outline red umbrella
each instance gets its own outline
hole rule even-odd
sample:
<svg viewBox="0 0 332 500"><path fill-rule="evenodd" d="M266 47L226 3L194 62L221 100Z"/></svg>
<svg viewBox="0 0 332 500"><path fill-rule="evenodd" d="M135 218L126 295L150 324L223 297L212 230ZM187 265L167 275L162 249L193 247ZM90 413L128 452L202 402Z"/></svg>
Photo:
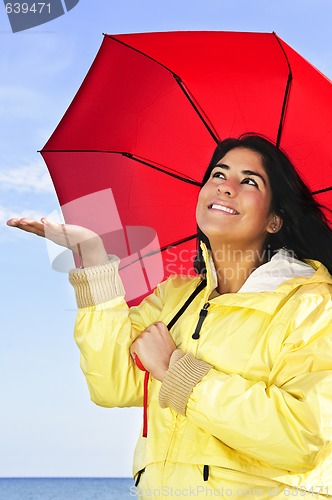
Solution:
<svg viewBox="0 0 332 500"><path fill-rule="evenodd" d="M313 191L319 193L320 201L332 207L328 192L332 187L332 87L330 81L275 34L227 32L168 32L122 35L105 35L102 45L81 87L57 128L41 152L49 168L67 222L85 225L96 230L101 215L107 223L100 229L109 251L122 257L121 267L129 300L148 293L161 279L174 272L192 272L192 261L195 251L194 237L196 233L195 208L200 182L217 142L226 137L236 137L248 131L263 134L285 150ZM110 210L103 205L106 196L114 208ZM88 200L83 211L81 204L74 200ZM157 259L163 257L163 270ZM93 216L96 207L100 215ZM156 253L160 245L161 254Z"/></svg>

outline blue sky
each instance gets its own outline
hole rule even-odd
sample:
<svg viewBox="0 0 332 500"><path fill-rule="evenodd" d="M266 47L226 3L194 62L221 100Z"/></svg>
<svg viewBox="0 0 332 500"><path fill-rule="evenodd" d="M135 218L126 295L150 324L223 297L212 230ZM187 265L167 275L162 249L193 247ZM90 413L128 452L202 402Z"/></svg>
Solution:
<svg viewBox="0 0 332 500"><path fill-rule="evenodd" d="M1 139L0 162L0 263L2 276L0 350L0 381L1 395L0 418L0 476L130 476L133 450L141 423L141 409L100 409L90 402L84 378L79 369L79 354L72 337L76 308L72 291L66 275L52 270L44 240L5 226L5 221L12 216L24 215L40 218L58 208L56 196L46 168L37 150L41 149L66 110L90 66L102 41L102 33L122 33L177 30L222 30L275 32L331 79L332 75L332 0L121 0L80 0L79 4L67 14L49 23L24 32L12 34L4 8L0 6L0 135Z"/></svg>

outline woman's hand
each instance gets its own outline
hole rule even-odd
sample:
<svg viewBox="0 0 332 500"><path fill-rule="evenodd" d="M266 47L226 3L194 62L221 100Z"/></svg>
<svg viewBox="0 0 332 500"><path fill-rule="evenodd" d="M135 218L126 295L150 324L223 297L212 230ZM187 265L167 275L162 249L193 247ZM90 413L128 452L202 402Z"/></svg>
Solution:
<svg viewBox="0 0 332 500"><path fill-rule="evenodd" d="M13 218L7 221L7 226L15 227L48 239L61 246L66 247L80 254L82 265L87 266L100 265L108 262L108 257L101 238L94 232L81 226L65 224L59 224L44 218L39 221L27 218Z"/></svg>
<svg viewBox="0 0 332 500"><path fill-rule="evenodd" d="M163 322L158 322L151 325L142 332L133 343L130 349L130 353L134 361L136 354L145 368L153 377L161 381L163 380L165 374L169 367L169 362L172 354L176 348L174 341L169 331Z"/></svg>

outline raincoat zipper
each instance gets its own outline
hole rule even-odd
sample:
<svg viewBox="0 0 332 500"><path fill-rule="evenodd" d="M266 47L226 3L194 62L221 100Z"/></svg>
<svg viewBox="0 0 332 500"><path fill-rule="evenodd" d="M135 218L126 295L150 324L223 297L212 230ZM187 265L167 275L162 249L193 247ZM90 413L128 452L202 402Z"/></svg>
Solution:
<svg viewBox="0 0 332 500"><path fill-rule="evenodd" d="M203 479L204 481L208 481L209 475L209 465L204 465L203 470Z"/></svg>
<svg viewBox="0 0 332 500"><path fill-rule="evenodd" d="M207 303L205 303L199 314L199 318L198 322L196 326L195 332L193 333L192 338L196 340L199 339L200 336L200 332L204 321L208 313L208 311L207 309L209 308L210 304L208 301Z"/></svg>

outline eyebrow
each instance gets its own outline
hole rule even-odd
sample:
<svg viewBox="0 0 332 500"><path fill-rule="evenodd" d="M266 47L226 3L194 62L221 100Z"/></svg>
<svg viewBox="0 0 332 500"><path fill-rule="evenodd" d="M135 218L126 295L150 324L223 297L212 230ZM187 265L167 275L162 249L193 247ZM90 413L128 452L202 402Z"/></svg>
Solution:
<svg viewBox="0 0 332 500"><path fill-rule="evenodd" d="M260 178L263 182L266 187L266 181L265 179L260 173L246 169L241 172L242 174L247 175L256 176ZM225 170L230 170L230 168L228 165L224 164L216 164L213 168L212 170L217 167L221 168Z"/></svg>

